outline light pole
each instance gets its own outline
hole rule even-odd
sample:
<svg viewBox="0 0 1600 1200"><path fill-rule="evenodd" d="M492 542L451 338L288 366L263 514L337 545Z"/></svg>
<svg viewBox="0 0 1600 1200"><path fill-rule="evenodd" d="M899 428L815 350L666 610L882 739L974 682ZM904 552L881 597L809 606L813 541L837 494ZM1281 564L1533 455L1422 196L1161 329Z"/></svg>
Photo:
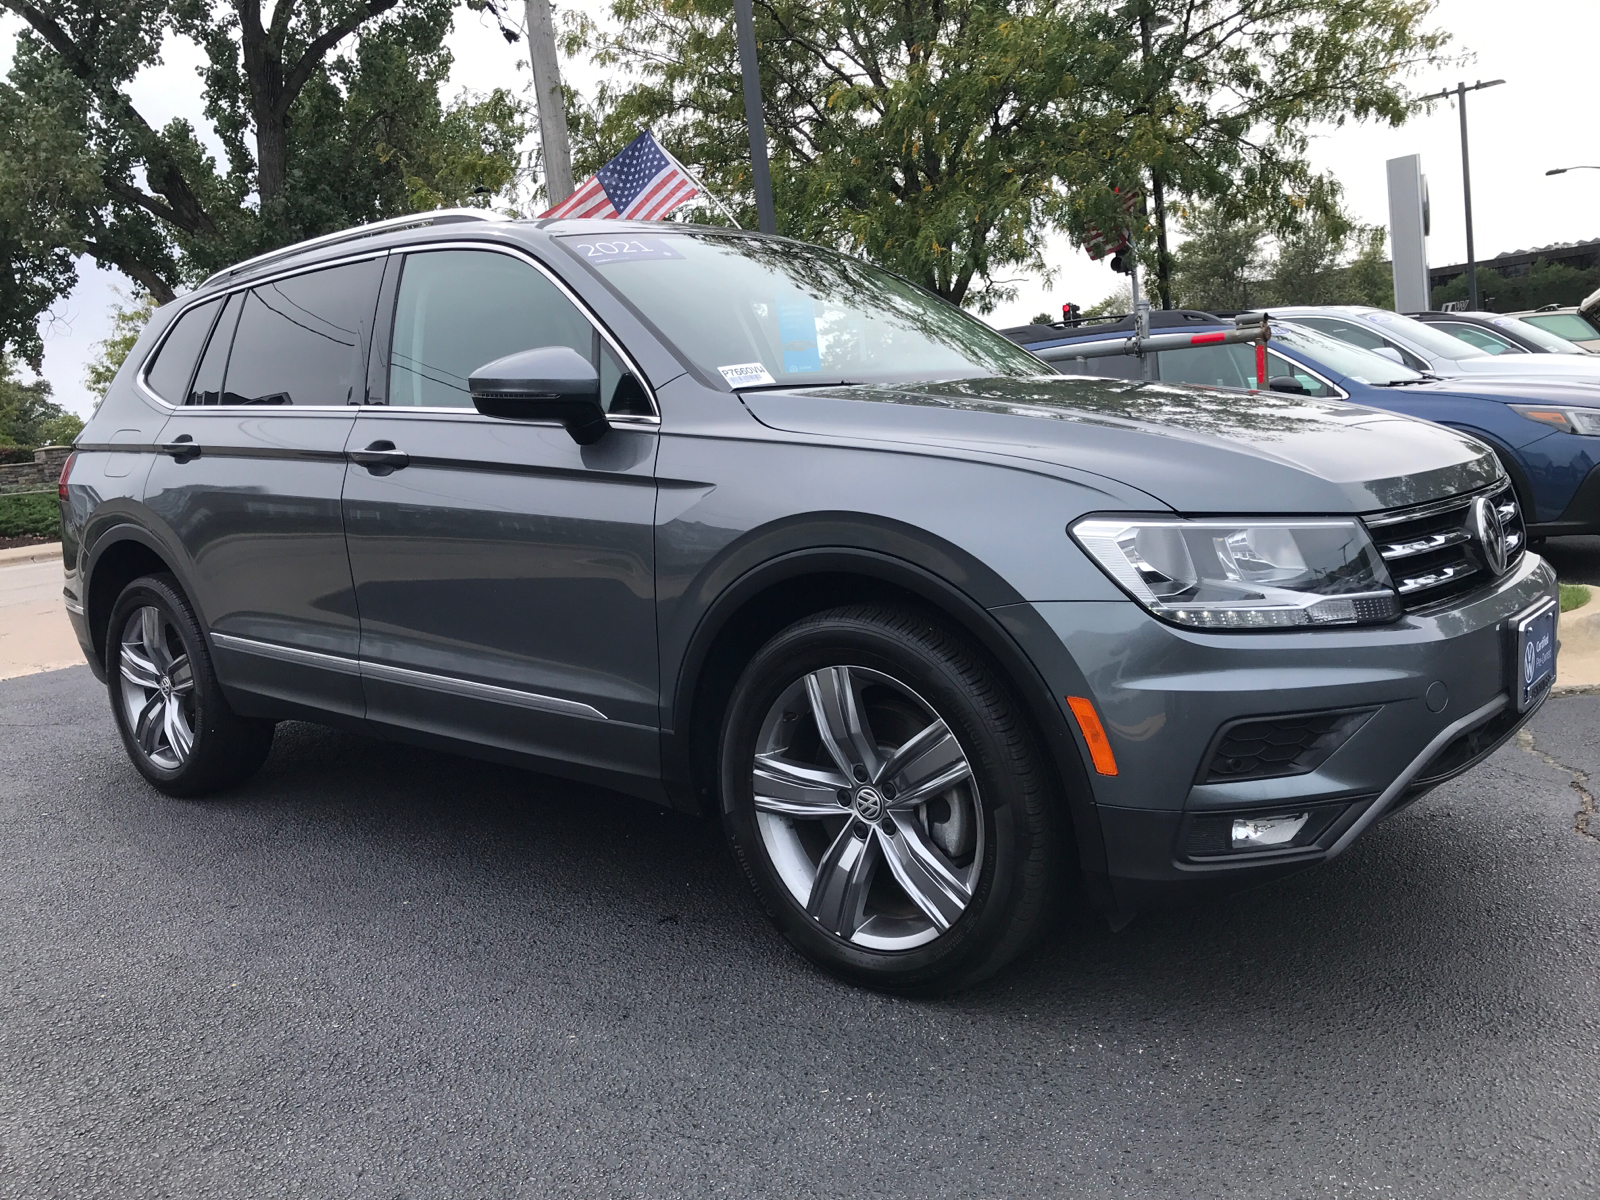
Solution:
<svg viewBox="0 0 1600 1200"><path fill-rule="evenodd" d="M1600 170L1600 166L1584 165L1575 165L1577 166L1550 169L1545 172L1546 176L1554 176L1577 170Z"/></svg>
<svg viewBox="0 0 1600 1200"><path fill-rule="evenodd" d="M736 33L740 59L753 173L753 185L760 232L776 234L775 210L773 199L758 66L752 0L735 0Z"/></svg>
<svg viewBox="0 0 1600 1200"><path fill-rule="evenodd" d="M1504 84L1506 80L1501 79L1485 82L1479 81L1470 86L1462 82L1454 88L1421 97L1421 102L1455 96L1458 102L1461 136L1467 257L1467 272L1470 310L1476 311L1479 307L1479 297L1476 272L1471 201L1466 104L1466 94L1470 91L1476 91Z"/></svg>

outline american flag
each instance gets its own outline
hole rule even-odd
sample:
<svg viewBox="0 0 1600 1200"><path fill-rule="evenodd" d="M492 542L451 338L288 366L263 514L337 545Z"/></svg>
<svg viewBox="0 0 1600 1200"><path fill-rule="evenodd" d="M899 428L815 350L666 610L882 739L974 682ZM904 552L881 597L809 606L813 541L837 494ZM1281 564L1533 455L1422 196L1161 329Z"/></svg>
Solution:
<svg viewBox="0 0 1600 1200"><path fill-rule="evenodd" d="M698 194L698 188L687 175L663 150L650 132L642 133L582 185L566 200L542 214L543 218L577 217L652 220L663 217Z"/></svg>
<svg viewBox="0 0 1600 1200"><path fill-rule="evenodd" d="M1099 260L1110 254L1120 253L1127 249L1131 240L1131 232L1126 225L1115 231L1115 239L1109 237L1092 224L1086 225L1084 247L1092 259ZM1117 198L1121 221L1128 221L1143 201L1143 192L1137 188L1125 193L1119 188L1113 187L1113 193Z"/></svg>

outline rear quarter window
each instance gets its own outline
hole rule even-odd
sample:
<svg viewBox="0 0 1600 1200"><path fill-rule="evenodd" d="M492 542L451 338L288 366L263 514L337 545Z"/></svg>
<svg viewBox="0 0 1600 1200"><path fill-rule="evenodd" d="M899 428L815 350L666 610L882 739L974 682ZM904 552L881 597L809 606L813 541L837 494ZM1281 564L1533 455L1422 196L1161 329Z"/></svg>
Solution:
<svg viewBox="0 0 1600 1200"><path fill-rule="evenodd" d="M164 400L175 405L182 405L196 363L221 303L220 299L214 299L190 308L179 316L146 369L145 380L150 389Z"/></svg>

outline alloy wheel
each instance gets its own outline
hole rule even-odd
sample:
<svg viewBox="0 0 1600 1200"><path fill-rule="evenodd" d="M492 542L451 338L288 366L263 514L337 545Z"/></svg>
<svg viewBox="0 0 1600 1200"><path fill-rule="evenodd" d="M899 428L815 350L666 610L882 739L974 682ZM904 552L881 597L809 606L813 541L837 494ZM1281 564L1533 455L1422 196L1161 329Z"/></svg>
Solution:
<svg viewBox="0 0 1600 1200"><path fill-rule="evenodd" d="M770 859L792 896L820 926L852 944L877 950L907 950L934 940L958 921L971 901L983 863L984 823L972 769L956 737L930 705L906 685L877 670L843 665L812 671L786 688L769 710L760 728L752 775L757 824Z"/></svg>
<svg viewBox="0 0 1600 1200"><path fill-rule="evenodd" d="M144 606L131 611L120 636L119 665L121 695L128 726L139 749L153 765L171 772L183 767L193 747L195 719L193 670L175 626L158 607Z"/></svg>

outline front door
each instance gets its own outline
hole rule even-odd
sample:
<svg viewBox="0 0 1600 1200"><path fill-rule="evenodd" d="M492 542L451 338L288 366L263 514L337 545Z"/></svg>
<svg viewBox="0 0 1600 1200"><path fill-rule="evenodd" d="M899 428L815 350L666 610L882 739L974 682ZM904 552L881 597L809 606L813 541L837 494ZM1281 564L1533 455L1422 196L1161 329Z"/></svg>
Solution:
<svg viewBox="0 0 1600 1200"><path fill-rule="evenodd" d="M192 598L213 641L219 678L226 688L359 717L364 707L358 669L359 631L340 503L346 471L345 451L362 394L366 354L383 266L382 256L296 274L233 292L221 307L186 387L152 368L147 381L172 393L162 398L178 406L159 435L164 448L147 480L146 501L184 551Z"/></svg>
<svg viewBox="0 0 1600 1200"><path fill-rule="evenodd" d="M393 314L368 389L371 402L357 417L343 504L361 624L361 661L369 718L384 723L557 761L581 776L619 770L648 790L658 768L658 681L654 604L653 521L657 427L648 396L596 328L545 271L517 253L465 248L418 251L392 260L379 311ZM569 345L595 360L613 418L611 431L595 445L580 446L557 424L498 420L475 412L465 382L474 369L507 354L547 345Z"/></svg>

